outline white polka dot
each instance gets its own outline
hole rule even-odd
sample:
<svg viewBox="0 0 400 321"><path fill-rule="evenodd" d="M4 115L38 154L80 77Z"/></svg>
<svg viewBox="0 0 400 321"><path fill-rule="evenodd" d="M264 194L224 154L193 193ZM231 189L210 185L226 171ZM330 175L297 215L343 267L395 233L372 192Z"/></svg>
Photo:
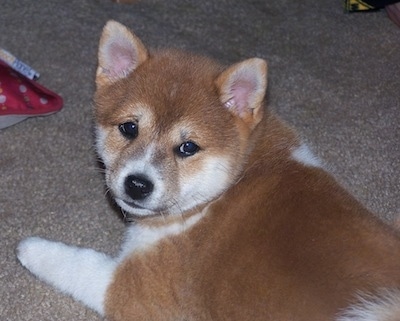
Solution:
<svg viewBox="0 0 400 321"><path fill-rule="evenodd" d="M40 99L40 103L44 105L48 103L48 100L46 98L42 97Z"/></svg>
<svg viewBox="0 0 400 321"><path fill-rule="evenodd" d="M5 102L7 99L8 98L4 95L0 95L0 103L5 103Z"/></svg>
<svg viewBox="0 0 400 321"><path fill-rule="evenodd" d="M27 91L27 87L25 85L21 85L20 84L19 89L21 93L25 93Z"/></svg>

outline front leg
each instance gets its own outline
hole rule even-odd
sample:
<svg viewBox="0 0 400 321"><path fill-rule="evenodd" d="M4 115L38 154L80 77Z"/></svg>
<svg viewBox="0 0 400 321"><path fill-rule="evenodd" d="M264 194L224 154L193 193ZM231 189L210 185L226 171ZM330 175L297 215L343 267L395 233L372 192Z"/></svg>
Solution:
<svg viewBox="0 0 400 321"><path fill-rule="evenodd" d="M110 257L102 253L97 252L91 249L80 248L66 245L62 243L50 241L36 237L32 237L24 240L20 243L17 249L17 255L22 265L39 278L65 293L70 295L104 316L104 302L107 288L112 280L113 274L117 263Z"/></svg>

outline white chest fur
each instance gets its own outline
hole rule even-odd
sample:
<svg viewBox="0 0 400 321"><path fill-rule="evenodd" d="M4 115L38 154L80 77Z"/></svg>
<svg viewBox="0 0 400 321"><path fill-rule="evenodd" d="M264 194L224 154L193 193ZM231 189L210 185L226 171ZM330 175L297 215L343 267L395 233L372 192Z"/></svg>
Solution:
<svg viewBox="0 0 400 321"><path fill-rule="evenodd" d="M207 209L204 209L203 211L193 215L186 219L179 220L169 224L156 227L138 224L133 224L127 229L124 242L121 248L120 254L118 257L118 261L122 261L126 256L136 251L143 251L153 246L166 237L183 233L188 230L200 220L205 214Z"/></svg>

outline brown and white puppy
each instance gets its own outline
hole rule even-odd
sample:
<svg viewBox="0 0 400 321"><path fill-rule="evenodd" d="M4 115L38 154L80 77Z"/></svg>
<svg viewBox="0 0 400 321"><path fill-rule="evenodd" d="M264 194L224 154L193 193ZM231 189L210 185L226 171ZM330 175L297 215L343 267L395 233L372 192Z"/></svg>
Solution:
<svg viewBox="0 0 400 321"><path fill-rule="evenodd" d="M263 59L253 58L226 68L209 59L175 50L149 52L138 38L125 27L111 20L106 25L100 42L98 67L96 79L95 112L97 123L97 148L106 168L106 182L116 201L123 210L137 219L128 228L126 239L118 256L113 258L89 249L82 249L38 238L29 238L19 245L18 256L22 264L41 279L79 300L111 320L175 320L364 321L400 321L400 241L398 233L379 221L338 184L300 140L295 133L264 107L267 66Z"/></svg>

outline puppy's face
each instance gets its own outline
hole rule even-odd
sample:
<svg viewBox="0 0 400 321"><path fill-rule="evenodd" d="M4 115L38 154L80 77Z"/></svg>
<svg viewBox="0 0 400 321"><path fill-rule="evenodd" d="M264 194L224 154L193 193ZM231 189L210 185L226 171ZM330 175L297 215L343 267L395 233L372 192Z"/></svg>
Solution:
<svg viewBox="0 0 400 321"><path fill-rule="evenodd" d="M97 148L106 168L106 182L119 206L127 212L140 216L163 214L181 214L211 201L219 196L236 181L242 170L247 154L247 140L261 116L261 109L253 106L261 104L265 89L265 66L261 60L243 63L231 69L225 70L211 60L174 51L165 51L150 55L139 40L123 26L115 22L109 22L106 26L100 43L99 64L96 81L97 89L95 99L97 127ZM254 97L254 91L262 97ZM244 105L244 99L251 109ZM262 69L259 73L252 71Z"/></svg>

